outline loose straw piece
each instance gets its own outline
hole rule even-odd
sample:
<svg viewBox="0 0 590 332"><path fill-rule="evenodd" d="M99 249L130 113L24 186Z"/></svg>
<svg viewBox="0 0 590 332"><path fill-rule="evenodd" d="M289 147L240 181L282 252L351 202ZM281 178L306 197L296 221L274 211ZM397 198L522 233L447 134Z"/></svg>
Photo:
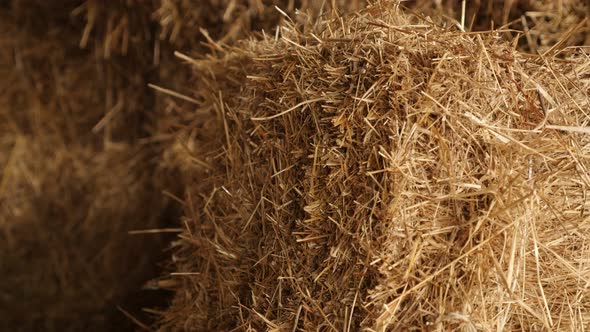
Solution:
<svg viewBox="0 0 590 332"><path fill-rule="evenodd" d="M199 103L197 100L172 90L161 87L151 83L148 83L148 87L165 94L184 100L198 105Z"/></svg>
<svg viewBox="0 0 590 332"><path fill-rule="evenodd" d="M286 114L300 107L314 103L322 100L325 98L317 98L315 99L307 100L300 103L284 111L274 115L265 117L252 117L251 120L256 121L264 121L274 119Z"/></svg>

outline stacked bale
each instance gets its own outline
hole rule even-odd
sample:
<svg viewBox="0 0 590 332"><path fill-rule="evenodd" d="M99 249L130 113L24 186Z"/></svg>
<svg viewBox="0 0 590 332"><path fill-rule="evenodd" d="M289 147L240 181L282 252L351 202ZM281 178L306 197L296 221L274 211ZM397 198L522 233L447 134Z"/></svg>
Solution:
<svg viewBox="0 0 590 332"><path fill-rule="evenodd" d="M145 153L123 146L98 152L83 146L49 147L31 138L18 137L10 149L2 150L10 153L8 162L0 164L3 170L2 187L0 194L0 247L5 254L0 262L0 269L5 274L1 286L2 321L4 326L13 330L32 331L90 330L101 331L119 327L113 325L118 317L117 306L125 307L125 295L140 289L142 281L155 274L154 257L160 257L159 246L147 243L145 237L131 236L127 232L140 228L154 228L159 217L150 206L161 206L151 187L148 168L142 173L130 170L143 169L138 165L146 162Z"/></svg>
<svg viewBox="0 0 590 332"><path fill-rule="evenodd" d="M61 2L26 0L15 0L0 8L1 50L0 121L0 243L2 254L0 269L5 276L0 284L0 318L4 328L12 330L81 330L102 331L114 328L117 320L128 327L129 323L117 306L129 311L127 296L137 296L144 282L158 274L157 267L164 244L160 236L130 235L132 230L157 228L162 226L166 203L154 177L155 161L153 147L142 143L153 126L149 111L153 106L153 92L147 88L147 81L155 75L152 56L157 25L148 21L153 10L143 4L125 1L109 2L108 6L98 1L79 1Z"/></svg>
<svg viewBox="0 0 590 332"><path fill-rule="evenodd" d="M58 134L67 136L67 140L78 140L82 137L103 138L92 143L105 145L111 142L132 141L146 134L144 109L148 107L152 94L145 82L154 76L152 53L154 37L148 34L157 27L146 24L142 18L150 15L151 9L139 4L134 7L124 6L127 2L120 1L109 3L109 7L90 1L73 1L66 4L32 0L15 0L3 12L3 29L14 32L4 39L5 52L11 59L6 64L16 77L28 77L27 83L43 93L37 98L22 98L27 99L40 99L43 105L52 104L50 98L56 95L62 99L54 101L59 114L51 114L42 120L65 123L52 129ZM14 92L32 88L21 85L15 86L7 84Z"/></svg>
<svg viewBox="0 0 590 332"><path fill-rule="evenodd" d="M186 189L184 231L174 245L176 272L160 283L176 291L174 301L162 320L161 330L277 330L394 331L431 330L577 330L588 324L590 303L585 296L589 277L587 259L590 202L587 198L590 143L588 132L588 56L580 50L563 60L522 55L496 33L466 34L438 27L426 21L402 14L396 2L381 2L354 16L310 20L305 28L289 23L276 36L242 43L235 47L212 44L216 54L192 61L196 107L174 117L178 143L168 150L168 160L181 170Z"/></svg>
<svg viewBox="0 0 590 332"><path fill-rule="evenodd" d="M546 0L466 0L465 12L463 14L463 0L451 0L447 1L435 0L412 0L405 3L403 3L418 13L429 15L436 21L450 22L458 26L463 22L466 29L477 31L501 28L510 29L506 34L510 39L516 37L518 33L525 32L520 41L520 49L535 53L544 53L556 45L563 47L578 45L584 45L588 43L587 34L588 24L585 19L590 13L590 7L587 2L578 0L564 0L560 1Z"/></svg>

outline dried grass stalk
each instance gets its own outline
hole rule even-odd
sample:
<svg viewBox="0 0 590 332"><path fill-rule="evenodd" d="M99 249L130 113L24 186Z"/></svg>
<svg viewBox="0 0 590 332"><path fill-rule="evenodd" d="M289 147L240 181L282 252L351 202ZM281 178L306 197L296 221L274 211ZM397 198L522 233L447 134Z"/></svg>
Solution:
<svg viewBox="0 0 590 332"><path fill-rule="evenodd" d="M583 49L553 57L533 57L520 54L496 33L460 33L402 13L395 2L379 2L362 13L344 17L313 20L304 28L288 23L274 36L229 47L211 45L218 51L209 57L191 61L199 103L173 119L178 142L166 157L181 168L186 189L184 231L174 246L175 273L159 283L177 292L171 307L162 318L161 330L382 331L457 330L469 331L578 330L589 324L590 302L585 295L590 277L587 259L590 222L588 197L590 154L588 81L590 62Z"/></svg>

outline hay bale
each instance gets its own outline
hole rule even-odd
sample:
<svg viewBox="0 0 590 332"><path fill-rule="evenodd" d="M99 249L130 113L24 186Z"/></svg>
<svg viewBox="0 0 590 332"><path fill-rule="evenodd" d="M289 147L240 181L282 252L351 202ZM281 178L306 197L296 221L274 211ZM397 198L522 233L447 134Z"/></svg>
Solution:
<svg viewBox="0 0 590 332"><path fill-rule="evenodd" d="M487 30L501 27L514 30L506 33L509 40L521 33L520 48L533 53L543 53L558 43L563 47L588 44L589 41L587 37L588 23L584 20L590 13L590 7L587 2L576 0L555 1L551 0L470 0L466 2L465 16L463 18L462 0L443 1L439 0L411 0L404 4L416 12L431 16L438 21L444 17L442 20L459 26L464 19L465 28L475 31Z"/></svg>
<svg viewBox="0 0 590 332"><path fill-rule="evenodd" d="M161 178L168 179L164 186L170 192L182 196L183 185L177 181L177 174L182 171L177 167L184 167L173 161L176 157L170 152L186 149L181 145L173 143L178 130L178 118L185 118L185 109L193 107L192 100L194 96L192 73L178 61L178 57L191 56L200 57L210 51L215 51L215 43L230 45L247 38L257 38L265 33L272 36L281 20L287 19L303 24L308 15L321 16L335 8L343 12L353 11L364 6L365 0L312 1L308 0L257 0L253 1L237 0L160 0L158 9L154 13L153 17L160 24L160 40L158 44L159 62L159 83L151 87L159 92L156 96L157 123L151 139L161 143L163 152L160 172L165 175ZM208 131L209 125L195 124L202 127L201 132ZM211 133L211 139L218 133Z"/></svg>
<svg viewBox="0 0 590 332"><path fill-rule="evenodd" d="M99 331L110 330L118 316L117 306L122 306L129 294L137 296L136 292L146 280L156 275L155 258L161 257L160 251L164 244L161 237L151 236L148 243L145 236L130 235L129 231L154 228L158 226L162 202L151 183L149 168L140 173L138 165L147 163L145 151L127 146L112 147L103 151L95 151L83 146L47 146L44 142L23 136L13 137L12 144L2 148L8 157L0 162L2 172L0 194L0 248L3 253L0 268L4 275L0 284L0 318L5 328L18 331L77 331L82 330Z"/></svg>
<svg viewBox="0 0 590 332"><path fill-rule="evenodd" d="M357 15L311 21L304 30L287 23L277 36L232 47L215 46L217 54L191 61L198 104L176 118L177 145L168 152L169 161L180 165L186 187L184 231L174 246L175 274L159 283L177 292L171 307L162 318L161 330L206 331L210 330L387 331L448 330L579 330L589 322L590 302L587 298L590 206L588 198L590 138L588 131L588 56L581 49L561 60L554 57L531 57L518 52L495 33L465 34L403 14L395 2L381 2Z"/></svg>
<svg viewBox="0 0 590 332"><path fill-rule="evenodd" d="M130 322L116 307L136 313L151 294L139 292L146 281L155 277L165 244L161 235L130 235L128 231L165 227L169 216L156 172L157 147L145 140L153 126L154 93L146 83L156 76L152 56L157 26L151 19L152 10L147 4L124 1L102 3L94 1L57 1L15 0L0 8L0 76L0 188L0 246L4 254L0 258L0 270L7 274L0 284L0 321L9 330L77 331L82 330L101 331L115 329L120 320L127 328Z"/></svg>
<svg viewBox="0 0 590 332"><path fill-rule="evenodd" d="M3 54L8 60L6 69L14 80L1 83L7 87L1 91L4 96L21 96L23 108L17 112L10 101L13 117L19 120L21 129L27 127L27 132L40 131L48 135L61 136L70 141L80 141L101 145L117 142L130 142L148 135L149 125L153 120L145 110L152 108L154 92L147 87L147 82L157 78L153 56L156 24L150 21L152 10L147 4L124 1L109 2L108 6L95 1L71 1L65 5L61 2L29 0L12 0L9 7L0 11L1 29L8 34L0 42ZM38 123L27 123L30 119Z"/></svg>

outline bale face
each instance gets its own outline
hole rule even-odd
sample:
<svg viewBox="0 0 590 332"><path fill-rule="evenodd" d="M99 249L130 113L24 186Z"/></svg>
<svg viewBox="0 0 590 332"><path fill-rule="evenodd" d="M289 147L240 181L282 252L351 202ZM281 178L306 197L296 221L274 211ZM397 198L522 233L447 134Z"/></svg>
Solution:
<svg viewBox="0 0 590 332"><path fill-rule="evenodd" d="M12 0L0 6L0 72L5 79L0 83L0 145L1 149L0 213L3 250L13 255L2 259L2 271L10 271L11 275L2 286L4 296L0 302L1 308L11 308L4 317L10 326L34 329L82 329L101 330L111 323L110 314L126 295L142 286L143 278L150 277L161 244L158 236L136 238L126 233L130 230L156 228L165 204L161 198L161 182L171 183L169 174L155 174L153 159L160 147L150 143L161 139L150 137L156 125L154 107L158 102L146 84L174 76L178 70L166 67L172 46L158 38L169 39L175 47L196 44L205 38L198 28L205 28L217 39L230 41L245 36L250 29L274 28L281 15L273 5L286 6L290 14L299 3L285 1L256 1L252 2L214 1L85 1L81 0L64 2L31 0ZM177 18L185 29L192 29L187 36L174 36L169 28L170 12L178 8L184 16ZM164 64L159 72L154 68L157 63ZM140 140L142 148L132 146Z"/></svg>
<svg viewBox="0 0 590 332"><path fill-rule="evenodd" d="M162 330L348 330L389 331L428 330L576 330L587 323L590 302L578 296L584 291L588 274L583 258L587 254L588 202L584 194L590 185L587 173L590 138L587 133L587 55L580 52L566 61L521 55L494 33L463 34L402 14L395 3L383 2L351 17L318 20L302 32L294 25L281 28L279 36L220 50L218 55L193 62L198 107L180 116L178 143L168 156L182 168L187 189L184 233L175 244L176 274L161 283L176 290L175 300L162 320Z"/></svg>

